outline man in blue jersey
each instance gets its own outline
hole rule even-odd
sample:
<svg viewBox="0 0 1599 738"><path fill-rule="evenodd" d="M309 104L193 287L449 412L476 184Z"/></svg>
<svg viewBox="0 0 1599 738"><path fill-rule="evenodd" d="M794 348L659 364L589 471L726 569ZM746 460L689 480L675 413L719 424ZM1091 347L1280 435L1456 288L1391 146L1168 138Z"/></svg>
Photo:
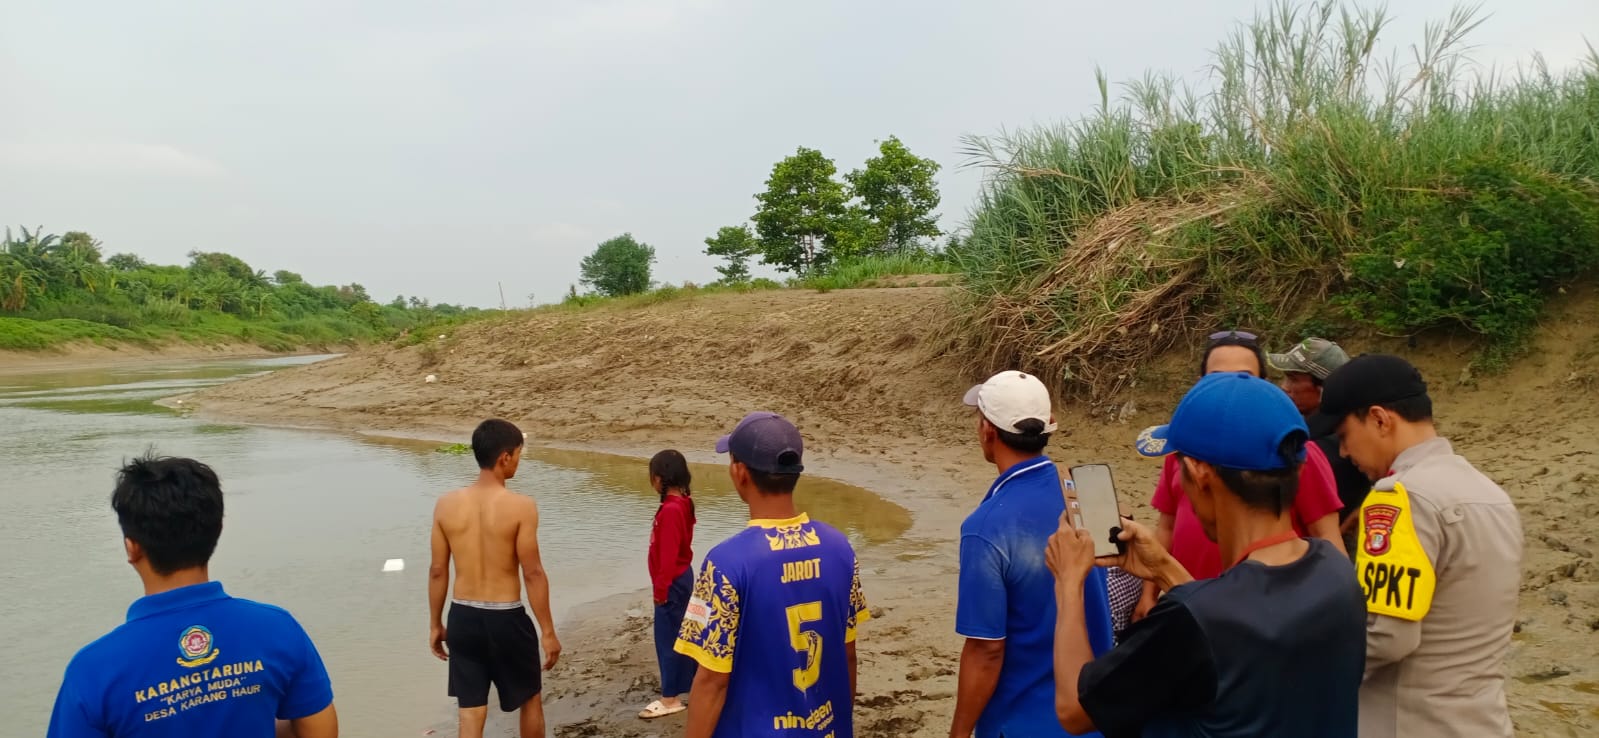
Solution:
<svg viewBox="0 0 1599 738"><path fill-rule="evenodd" d="M144 583L145 596L130 605L126 623L80 650L67 667L48 729L49 738L187 738L191 736L337 738L338 726L329 678L313 642L289 613L276 607L230 597L208 575L208 564L222 530L223 498L217 476L208 466L192 459L144 457L122 468L111 500L123 533L127 558Z"/></svg>
<svg viewBox="0 0 1599 738"><path fill-rule="evenodd" d="M746 529L715 547L706 555L675 648L701 665L692 685L685 735L689 738L723 738L778 735L811 738L852 738L856 668L856 626L870 617L860 587L856 556L844 534L797 511L792 494L801 474L803 443L797 428L776 413L750 413L716 445L717 452L730 454L729 476L752 517Z"/></svg>
<svg viewBox="0 0 1599 738"><path fill-rule="evenodd" d="M978 440L985 458L1001 472L979 505L961 526L959 586L955 630L966 639L961 655L955 712L950 733L953 738L1027 738L1067 736L1055 712L1055 683L1051 653L1056 616L1055 583L1045 561L1045 548L1065 508L1064 488L1054 463L1041 453L1056 429L1048 389L1036 376L1008 370L969 390L964 403L977 409ZM1096 568L1084 578L1082 604L1094 654L1110 650L1112 629L1104 571Z"/></svg>

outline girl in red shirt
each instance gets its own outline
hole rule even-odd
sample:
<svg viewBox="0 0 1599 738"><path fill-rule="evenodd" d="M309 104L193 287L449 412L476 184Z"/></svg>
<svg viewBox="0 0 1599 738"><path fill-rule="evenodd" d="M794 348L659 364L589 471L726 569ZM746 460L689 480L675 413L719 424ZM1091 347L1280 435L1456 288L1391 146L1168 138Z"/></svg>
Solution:
<svg viewBox="0 0 1599 738"><path fill-rule="evenodd" d="M650 703L640 714L640 718L653 719L680 712L687 708L678 697L690 690L698 666L693 659L675 652L674 648L693 587L692 542L695 513L690 488L691 476L685 457L677 450L663 450L649 461L650 484L660 496L660 506L655 514L649 545L648 566L653 588L654 612L654 640L661 677L661 698Z"/></svg>

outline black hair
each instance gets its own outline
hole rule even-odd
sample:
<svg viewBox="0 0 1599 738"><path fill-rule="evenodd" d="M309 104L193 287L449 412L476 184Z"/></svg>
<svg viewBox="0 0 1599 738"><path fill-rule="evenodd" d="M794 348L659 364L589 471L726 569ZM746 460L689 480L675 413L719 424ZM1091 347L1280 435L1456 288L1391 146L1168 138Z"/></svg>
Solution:
<svg viewBox="0 0 1599 738"><path fill-rule="evenodd" d="M775 473L758 470L746 464L746 468L755 487L764 494L793 494L801 475L797 473ZM738 456L730 454L732 461L739 462Z"/></svg>
<svg viewBox="0 0 1599 738"><path fill-rule="evenodd" d="M690 488L692 477L685 457L678 451L669 449L658 452L649 461L649 474L661 480L660 502L664 503L667 490L674 489L681 491L684 497L688 499L691 515L695 512Z"/></svg>
<svg viewBox="0 0 1599 738"><path fill-rule="evenodd" d="M1433 405L1430 397L1427 393L1362 407L1351 413L1362 419L1368 416L1371 407L1381 407L1397 415L1408 422L1420 422L1433 420Z"/></svg>
<svg viewBox="0 0 1599 738"><path fill-rule="evenodd" d="M473 432L471 444L473 453L480 469L492 469L502 455L514 452L525 444L525 437L518 427L508 421L496 418L482 421Z"/></svg>
<svg viewBox="0 0 1599 738"><path fill-rule="evenodd" d="M1051 434L1043 431L1046 427L1045 422L1035 418L1025 418L1016 422L1019 433L1014 433L1001 429L996 424L995 429L1000 441L1010 449L1023 453L1040 453L1047 445Z"/></svg>
<svg viewBox="0 0 1599 738"><path fill-rule="evenodd" d="M1286 435L1279 444L1278 455L1287 464L1283 467L1271 470L1245 470L1210 464L1223 484L1248 507L1280 515L1293 506L1299 487L1302 462L1301 458L1308 436L1304 432L1296 430ZM1189 475L1187 467L1183 466L1184 477Z"/></svg>
<svg viewBox="0 0 1599 738"><path fill-rule="evenodd" d="M124 537L139 544L155 573L163 575L206 565L214 552L222 530L224 503L218 477L209 466L193 459L156 456L151 452L126 463L119 471L111 501Z"/></svg>
<svg viewBox="0 0 1599 738"><path fill-rule="evenodd" d="M1210 340L1203 351L1199 364L1198 373L1201 378L1206 377L1209 357L1215 349L1226 346L1237 346L1246 348L1254 352L1258 365L1257 377L1267 377L1267 358L1258 338L1248 338L1238 333L1230 333L1220 338Z"/></svg>

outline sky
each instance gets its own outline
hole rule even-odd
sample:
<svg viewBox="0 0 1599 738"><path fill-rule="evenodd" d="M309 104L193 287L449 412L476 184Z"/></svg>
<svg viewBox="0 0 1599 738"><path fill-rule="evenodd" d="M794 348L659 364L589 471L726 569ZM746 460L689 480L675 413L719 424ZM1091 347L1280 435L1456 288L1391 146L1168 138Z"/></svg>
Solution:
<svg viewBox="0 0 1599 738"><path fill-rule="evenodd" d="M288 268L319 284L361 283L381 302L399 294L485 307L524 304L557 300L578 277L578 262L601 241L627 231L657 249L656 280L708 282L716 278L703 238L749 219L772 164L803 146L822 150L844 172L859 167L888 135L941 164L941 227L962 226L984 176L962 153L962 138L1061 122L1086 114L1097 102L1096 65L1115 82L1158 69L1198 79L1216 42L1259 7L1253 0L1145 0L1111 3L1064 0L812 0L802 3L723 0L403 0L231 2L0 0L0 223L92 232L110 253L131 251L158 263L183 263L189 250L227 251L268 272ZM1540 51L1554 68L1572 68L1587 52L1583 31L1599 46L1599 3L1592 0L1487 0L1487 21L1472 36L1480 64L1510 67ZM1454 5L1440 0L1407 0L1388 5L1396 19L1382 43L1405 48Z"/></svg>

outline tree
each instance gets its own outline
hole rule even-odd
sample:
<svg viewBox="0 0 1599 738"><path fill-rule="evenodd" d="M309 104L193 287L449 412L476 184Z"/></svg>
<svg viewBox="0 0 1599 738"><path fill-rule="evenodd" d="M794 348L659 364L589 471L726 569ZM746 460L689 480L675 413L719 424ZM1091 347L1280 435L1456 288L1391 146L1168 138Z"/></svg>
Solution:
<svg viewBox="0 0 1599 738"><path fill-rule="evenodd" d="M606 296L616 296L639 293L648 289L651 283L651 266L656 260L654 248L635 240L629 232L598 245L594 252L582 260L580 267L580 282Z"/></svg>
<svg viewBox="0 0 1599 738"><path fill-rule="evenodd" d="M190 262L189 269L197 278L212 274L220 274L247 286L269 286L269 280L264 270L255 270L240 258L221 252L212 252L190 251L188 255Z"/></svg>
<svg viewBox="0 0 1599 738"><path fill-rule="evenodd" d="M85 263L99 265L102 259L102 244L88 233L79 231L71 231L64 234L55 248L57 252L71 257Z"/></svg>
<svg viewBox="0 0 1599 738"><path fill-rule="evenodd" d="M885 235L883 227L868 215L863 208L851 206L834 222L830 236L830 256L835 261L879 250L885 242Z"/></svg>
<svg viewBox="0 0 1599 738"><path fill-rule="evenodd" d="M10 253L0 252L0 309L11 312L19 312L26 307L30 298L43 294L45 282L43 273L22 259Z"/></svg>
<svg viewBox="0 0 1599 738"><path fill-rule="evenodd" d="M705 239L706 254L721 257L727 260L727 265L714 267L721 276L721 281L726 284L741 284L749 281L750 275L747 263L749 259L761 252L760 244L747 225L721 227L715 236Z"/></svg>
<svg viewBox="0 0 1599 738"><path fill-rule="evenodd" d="M105 262L108 267L119 272L131 272L146 268L150 265L138 256L130 253L119 253L108 258Z"/></svg>
<svg viewBox="0 0 1599 738"><path fill-rule="evenodd" d="M861 199L864 212L879 226L887 248L901 252L913 246L922 238L935 238L940 235L934 212L941 200L933 178L941 166L932 160L915 156L895 137L891 136L879 145L879 156L868 159L864 168L850 172L845 176L855 196Z"/></svg>
<svg viewBox="0 0 1599 738"><path fill-rule="evenodd" d="M273 273L272 281L281 286L291 284L303 283L304 279L300 274L286 270L278 270Z"/></svg>
<svg viewBox="0 0 1599 738"><path fill-rule="evenodd" d="M835 164L816 150L800 147L795 154L775 164L763 192L755 196L760 205L753 218L760 241L764 261L783 271L804 273L827 264L830 259L829 249L840 218L845 215L847 199L844 186L833 178L836 172Z"/></svg>

